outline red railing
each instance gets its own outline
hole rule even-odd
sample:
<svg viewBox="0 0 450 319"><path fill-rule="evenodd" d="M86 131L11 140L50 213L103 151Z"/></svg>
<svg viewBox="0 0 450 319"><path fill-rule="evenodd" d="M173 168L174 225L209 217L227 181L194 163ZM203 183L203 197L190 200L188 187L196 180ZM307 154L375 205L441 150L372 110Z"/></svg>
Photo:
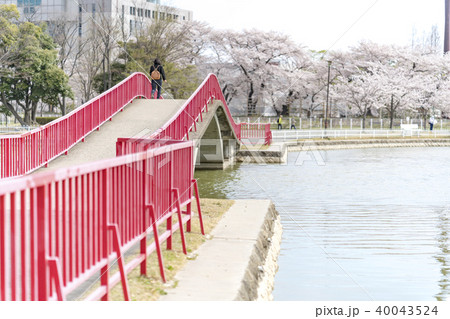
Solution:
<svg viewBox="0 0 450 319"><path fill-rule="evenodd" d="M23 175L45 165L53 159L66 152L77 143L85 138L88 134L97 129L136 97L143 97L150 98L151 92L151 81L142 73L135 73L112 88L63 117L32 131L20 135L0 136L1 178Z"/></svg>
<svg viewBox="0 0 450 319"><path fill-rule="evenodd" d="M179 143L180 141L164 139L162 140L158 140L142 138L118 138L116 144L116 156L121 156L129 154L137 153L161 147L162 146L170 145Z"/></svg>
<svg viewBox="0 0 450 319"><path fill-rule="evenodd" d="M202 120L202 113L208 110L208 103L215 99L222 101L224 108L237 139L240 140L245 136L255 138L264 139L266 144L270 144L272 139L270 125L254 124L248 124L244 123L240 124L235 123L223 95L217 78L214 74L210 74L203 82L182 107L167 123L156 132L152 134L151 138L160 139L167 139L182 140L187 138L188 132L196 129L196 123Z"/></svg>
<svg viewBox="0 0 450 319"><path fill-rule="evenodd" d="M63 117L37 129L21 135L0 136L0 143L1 161L0 174L1 178L23 175L45 165L53 159L64 153L110 119L136 97L144 97L149 98L151 94L151 81L142 73L135 73L109 90ZM208 103L214 99L221 100L237 139L241 140L241 134L255 138L265 139L265 144L270 144L272 139L269 127L264 127L259 124L235 124L223 95L217 79L215 75L210 74L178 112L159 130L153 134L151 138L182 140L186 138L189 131L196 129L196 123L202 119L202 113L208 110Z"/></svg>
<svg viewBox="0 0 450 319"><path fill-rule="evenodd" d="M141 274L146 274L146 258L151 252L157 251L161 276L165 280L160 244L166 241L168 250L172 248L172 233L179 229L185 254L183 223L187 223L190 232L191 202L194 188L198 199L197 186L193 176L193 144L189 142L174 142L168 145L141 152L71 168L42 173L0 182L0 300L40 300L63 299L77 288L87 289L86 284L91 277L99 273L101 286L87 296L87 300L107 300L110 288L121 281L125 299L130 299L126 276L133 268L140 266ZM140 254L126 264L123 257L125 251L136 245L140 248ZM120 270L112 276L109 271L110 264L116 259ZM167 220L166 232L159 234L157 226ZM152 231L155 241L148 245L147 236ZM180 222L172 226L172 217L176 213ZM186 206L186 211L181 211L182 206Z"/></svg>
<svg viewBox="0 0 450 319"><path fill-rule="evenodd" d="M221 99L236 135L239 140L243 132L245 137L264 137L270 143L270 128L252 125L238 125L233 121L215 76L210 75L176 115L151 137L164 139L164 141L146 141L131 139L120 139L117 144L118 155L124 155L117 158L0 182L0 300L35 300L64 299L67 295L83 285L96 274L100 273L100 286L88 296L88 300L108 299L110 288L121 281L125 299L129 299L126 274L139 265L145 275L147 255L157 251L161 276L165 280L160 244L165 241L169 250L172 246L173 231L180 230L184 253L186 250L183 227L186 222L188 232L192 215L191 204L194 187L198 206L198 191L196 182L193 178L193 143L181 142L202 118L202 112L207 111L208 103L214 99ZM37 130L18 136L4 136L0 138L2 178L25 174L47 163L52 159L65 152L115 114L136 97L150 95L150 82L144 74L136 73L113 88L64 117ZM136 245L140 246L140 255L125 265L123 252ZM116 257L120 271L110 277L109 265ZM157 226L167 220L166 231L159 236ZM147 246L147 235L152 230L155 241ZM172 217L175 212L178 216L179 224L172 225ZM179 141L168 141L169 137Z"/></svg>
<svg viewBox="0 0 450 319"><path fill-rule="evenodd" d="M246 139L254 139L259 140L264 139L264 144L266 145L270 145L272 140L272 133L270 128L270 124L244 123L240 123L241 129L241 140Z"/></svg>

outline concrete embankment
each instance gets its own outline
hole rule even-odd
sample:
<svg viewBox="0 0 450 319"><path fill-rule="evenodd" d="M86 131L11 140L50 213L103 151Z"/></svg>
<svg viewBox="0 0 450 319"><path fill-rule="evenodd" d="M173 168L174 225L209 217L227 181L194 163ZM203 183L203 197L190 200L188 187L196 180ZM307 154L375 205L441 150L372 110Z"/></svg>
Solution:
<svg viewBox="0 0 450 319"><path fill-rule="evenodd" d="M282 229L279 215L276 211L272 202L268 200L238 200L229 210L211 233L211 237L196 252L197 258L191 261L176 275L177 287L166 290L167 295L160 297L161 301L176 300L206 301L247 300L270 300L273 287L274 276L278 268L277 262L280 246Z"/></svg>
<svg viewBox="0 0 450 319"><path fill-rule="evenodd" d="M242 163L284 163L287 161L287 157L288 147L289 143L281 142L283 143L273 143L267 148L259 146L261 149L256 149L242 148L237 152L236 157L236 161Z"/></svg>
<svg viewBox="0 0 450 319"><path fill-rule="evenodd" d="M275 141L268 147L244 147L236 153L236 161L246 163L287 163L287 152L296 152L312 150L328 150L351 149L376 148L416 147L450 147L450 138L407 138L393 139L331 139L309 140L303 140L284 142L279 142Z"/></svg>
<svg viewBox="0 0 450 319"><path fill-rule="evenodd" d="M296 142L292 142L286 143L289 151L316 150L325 150L348 149L375 148L413 147L446 147L450 146L450 138L430 138L424 139L407 138L403 139L366 139L344 140L304 140Z"/></svg>

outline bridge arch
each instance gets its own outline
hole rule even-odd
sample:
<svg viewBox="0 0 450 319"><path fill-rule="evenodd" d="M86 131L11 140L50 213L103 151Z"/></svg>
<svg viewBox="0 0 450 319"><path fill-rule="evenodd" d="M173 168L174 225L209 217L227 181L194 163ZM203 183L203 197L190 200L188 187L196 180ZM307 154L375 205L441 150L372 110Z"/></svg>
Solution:
<svg viewBox="0 0 450 319"><path fill-rule="evenodd" d="M224 104L220 101L215 100L209 105L208 112L203 115L203 123L197 126L197 132L192 132L188 135L190 140L194 140L195 150L194 154L195 160L195 165L196 169L223 169L234 163L236 151L241 142L233 129L232 124L226 112Z"/></svg>

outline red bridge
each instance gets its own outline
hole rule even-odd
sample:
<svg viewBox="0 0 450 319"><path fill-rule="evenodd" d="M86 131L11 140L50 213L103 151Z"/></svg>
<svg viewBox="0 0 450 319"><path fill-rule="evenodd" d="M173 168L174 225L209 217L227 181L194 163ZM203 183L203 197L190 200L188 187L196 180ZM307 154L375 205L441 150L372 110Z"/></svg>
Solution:
<svg viewBox="0 0 450 319"><path fill-rule="evenodd" d="M166 243L166 249L172 249L172 236L175 231L180 231L183 250L186 254L184 231L191 231L193 198L196 200L202 232L203 228L199 203L197 184L193 177L195 167L218 168L233 160L233 154L244 138L259 139L264 143L271 144L271 134L269 125L235 123L226 104L216 77L210 74L188 101L172 100L149 100L152 85L143 73L135 73L111 89L65 116L38 129L22 135L0 137L1 174L0 189L0 300L62 300L94 278L100 278L100 287L91 292L87 300L108 300L109 292L114 285L121 283L125 299L130 300L126 274L138 266L145 275L148 254L157 252L161 277L165 281L161 244ZM140 254L125 264L123 253L138 246ZM111 276L109 268L116 261L120 270ZM165 232L159 235L157 225L167 223ZM146 239L148 234L153 234L153 240ZM172 218L176 215L178 222L174 224Z"/></svg>

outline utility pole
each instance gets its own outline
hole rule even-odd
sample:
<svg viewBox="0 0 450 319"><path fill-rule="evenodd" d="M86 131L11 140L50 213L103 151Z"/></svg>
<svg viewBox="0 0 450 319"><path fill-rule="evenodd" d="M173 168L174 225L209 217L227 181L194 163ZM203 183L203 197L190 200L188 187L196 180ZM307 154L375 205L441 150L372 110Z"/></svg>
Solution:
<svg viewBox="0 0 450 319"><path fill-rule="evenodd" d="M327 86L326 101L325 118L325 129L329 128L328 127L328 119L329 101L329 95L330 77L330 69L332 61L327 61L328 63L328 75Z"/></svg>
<svg viewBox="0 0 450 319"><path fill-rule="evenodd" d="M450 0L445 0L445 23L444 42L444 54L450 51Z"/></svg>

